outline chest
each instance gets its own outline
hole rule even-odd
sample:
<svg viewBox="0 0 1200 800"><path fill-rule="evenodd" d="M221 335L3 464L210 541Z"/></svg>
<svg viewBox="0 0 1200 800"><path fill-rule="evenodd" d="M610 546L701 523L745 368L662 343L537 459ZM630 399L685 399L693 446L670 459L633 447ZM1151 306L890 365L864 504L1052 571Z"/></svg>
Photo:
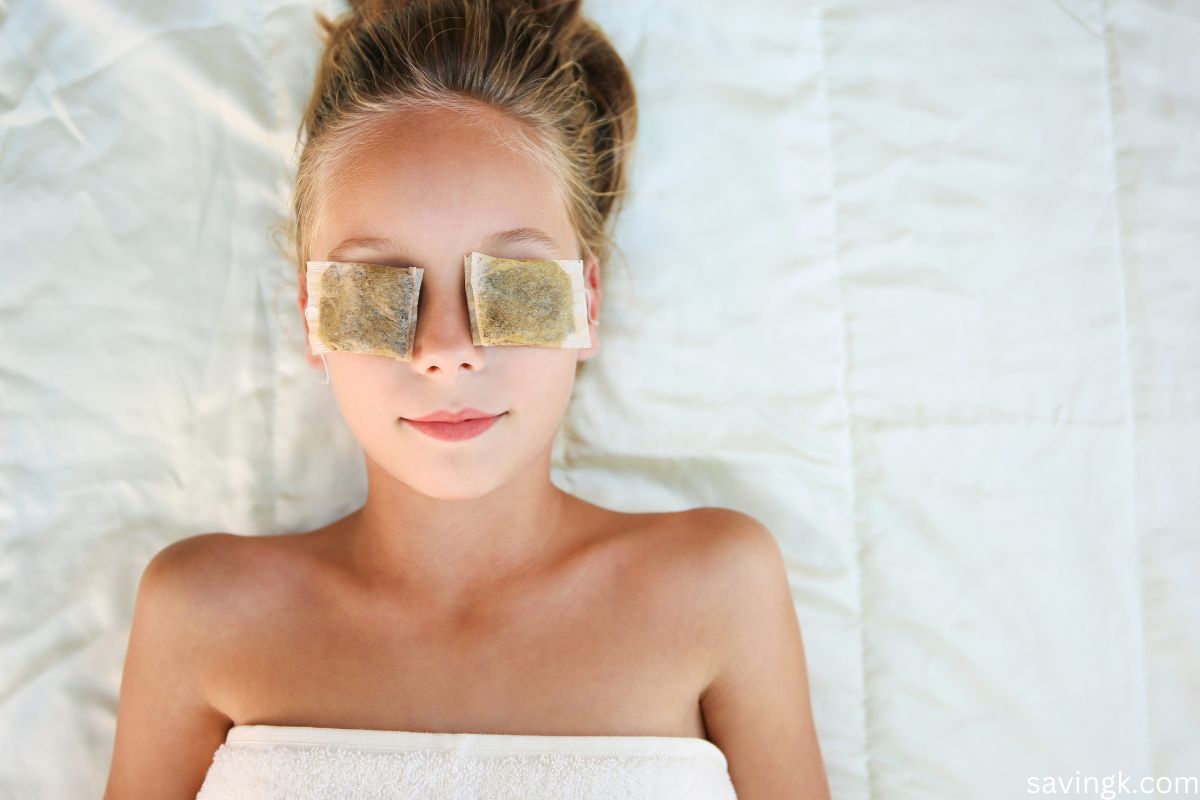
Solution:
<svg viewBox="0 0 1200 800"><path fill-rule="evenodd" d="M705 685L710 643L705 635L701 610L670 582L656 581L651 571L636 571L616 581L602 573L572 584L569 591L536 591L461 618L358 605L298 584L255 621L250 610L266 611L261 604L247 603L247 615L221 654L212 681L221 709L236 723L441 732L531 733L573 735L705 736L698 698Z"/></svg>

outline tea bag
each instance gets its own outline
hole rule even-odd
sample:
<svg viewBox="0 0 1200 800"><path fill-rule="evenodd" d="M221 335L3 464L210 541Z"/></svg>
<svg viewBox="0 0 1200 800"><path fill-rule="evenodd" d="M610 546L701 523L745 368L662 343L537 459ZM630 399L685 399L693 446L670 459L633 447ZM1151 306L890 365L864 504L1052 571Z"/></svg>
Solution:
<svg viewBox="0 0 1200 800"><path fill-rule="evenodd" d="M591 345L588 323L587 293L584 284L581 260L522 260L498 258L474 251L464 256L465 290L474 345L510 345L567 348L585 348Z"/></svg>
<svg viewBox="0 0 1200 800"><path fill-rule="evenodd" d="M521 260L497 258L476 251L464 256L464 284L473 344L491 346L497 345L584 348L592 345L587 322L588 310L581 260ZM309 326L309 341L313 354L342 351L386 356L409 362L412 357L423 268L397 267L358 262L308 261L306 280L308 298L305 313Z"/></svg>
<svg viewBox="0 0 1200 800"><path fill-rule="evenodd" d="M385 266L358 262L308 261L306 280L308 298L305 313L309 329L309 342L314 355L336 350L391 357L404 361L411 361L416 328L418 299L423 273L421 268Z"/></svg>

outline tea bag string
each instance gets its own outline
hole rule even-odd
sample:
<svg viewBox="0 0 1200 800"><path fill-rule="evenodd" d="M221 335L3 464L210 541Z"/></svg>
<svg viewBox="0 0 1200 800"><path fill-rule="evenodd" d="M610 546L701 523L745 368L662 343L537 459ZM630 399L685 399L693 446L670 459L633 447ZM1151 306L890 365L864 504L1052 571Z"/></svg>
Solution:
<svg viewBox="0 0 1200 800"><path fill-rule="evenodd" d="M325 369L325 379L322 381L317 379L317 382L323 385L330 383L330 378L327 364L325 360L325 353L321 352L319 355L321 359L323 365Z"/></svg>

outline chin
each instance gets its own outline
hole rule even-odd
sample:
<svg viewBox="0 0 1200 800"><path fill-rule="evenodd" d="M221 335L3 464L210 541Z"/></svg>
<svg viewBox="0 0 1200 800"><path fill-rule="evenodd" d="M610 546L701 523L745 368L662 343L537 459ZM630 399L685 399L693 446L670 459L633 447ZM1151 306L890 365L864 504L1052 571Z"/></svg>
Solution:
<svg viewBox="0 0 1200 800"><path fill-rule="evenodd" d="M433 466L422 465L415 469L411 461L402 469L393 470L383 467L394 478L407 486L413 491L433 499L447 501L462 501L475 499L490 494L506 482L506 476L498 471L482 469L478 466L468 466L458 467L448 464ZM497 467L494 462L488 466Z"/></svg>

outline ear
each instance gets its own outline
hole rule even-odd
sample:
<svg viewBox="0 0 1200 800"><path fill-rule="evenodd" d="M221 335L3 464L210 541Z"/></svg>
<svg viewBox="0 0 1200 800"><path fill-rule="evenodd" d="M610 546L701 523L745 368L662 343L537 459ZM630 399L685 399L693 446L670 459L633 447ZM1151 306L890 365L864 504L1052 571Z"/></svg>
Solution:
<svg viewBox="0 0 1200 800"><path fill-rule="evenodd" d="M307 318L305 314L308 298L307 288L304 281L300 281L298 304L300 314L304 326L305 358L308 363L315 368L323 371L325 368L320 356L313 354L309 338L309 328Z"/></svg>
<svg viewBox="0 0 1200 800"><path fill-rule="evenodd" d="M600 345L599 338L599 317L602 293L599 264L595 256L589 256L585 262L583 273L585 288L587 296L588 327L591 344L588 348L577 348L577 363L588 361L598 353Z"/></svg>

